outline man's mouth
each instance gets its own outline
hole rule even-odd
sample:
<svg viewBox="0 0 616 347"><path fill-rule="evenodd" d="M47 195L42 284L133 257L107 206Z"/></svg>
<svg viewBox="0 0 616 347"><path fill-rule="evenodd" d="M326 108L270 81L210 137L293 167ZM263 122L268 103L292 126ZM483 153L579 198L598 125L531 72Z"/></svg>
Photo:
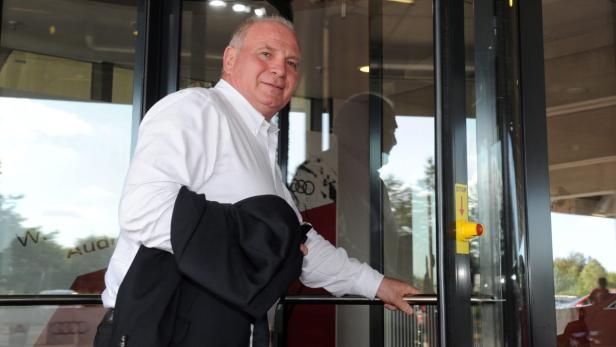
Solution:
<svg viewBox="0 0 616 347"><path fill-rule="evenodd" d="M284 85L278 85L266 82L261 82L264 84L270 87L281 90L281 91L284 90Z"/></svg>

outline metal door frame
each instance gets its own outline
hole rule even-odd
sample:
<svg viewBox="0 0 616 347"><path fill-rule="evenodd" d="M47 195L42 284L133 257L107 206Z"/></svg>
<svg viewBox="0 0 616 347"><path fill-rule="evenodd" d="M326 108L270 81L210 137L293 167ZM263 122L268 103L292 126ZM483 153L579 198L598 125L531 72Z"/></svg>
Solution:
<svg viewBox="0 0 616 347"><path fill-rule="evenodd" d="M464 109L464 40L462 0L434 0L434 20L436 113L437 178L438 297L408 299L415 304L437 304L440 312L440 346L470 346L471 330L470 324L459 325L456 320L469 316L471 301L469 287L470 279L456 276L458 269L467 267L465 259L445 255L452 254L452 235L450 226L455 216L444 212L452 210L453 183L466 180L466 167ZM521 113L524 126L523 145L525 175L523 179L526 207L527 255L528 263L526 296L528 300L528 313L530 346L555 346L554 288L552 282L543 279L553 277L552 265L545 104L541 3L533 0L521 0L515 3L520 14L519 21ZM134 72L133 117L136 125L152 105L165 95L178 89L182 0L139 0L137 20L138 32ZM381 184L376 170L380 167L382 101L375 97L371 100L370 137L371 265L378 270L383 270L383 242ZM381 92L382 35L381 0L370 0L370 92ZM61 305L96 304L101 302L98 295L45 295L0 295L0 306ZM357 298L323 298L287 297L286 302L313 304L371 304L371 346L383 346L383 314L380 302ZM288 109L281 114L281 152L288 147ZM269 0L284 17L292 19L291 2L286 0ZM279 155L281 167L286 168L286 152Z"/></svg>

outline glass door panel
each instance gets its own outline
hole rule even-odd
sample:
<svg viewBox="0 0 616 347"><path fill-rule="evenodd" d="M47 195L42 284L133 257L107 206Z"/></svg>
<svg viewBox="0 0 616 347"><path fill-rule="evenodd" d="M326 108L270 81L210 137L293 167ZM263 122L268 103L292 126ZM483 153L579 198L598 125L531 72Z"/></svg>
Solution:
<svg viewBox="0 0 616 347"><path fill-rule="evenodd" d="M383 268L385 274L409 282L427 294L436 293L434 170L434 98L432 26L432 2L425 0L403 2L385 1L377 3L378 13L374 11L375 2L364 0L352 2L293 2L294 20L304 56L302 64L303 75L289 114L288 184L305 219L313 224L321 234L337 246L345 248L350 256L369 263L372 248L370 237L371 230L370 171L370 138L371 94L382 106L378 115L382 127L378 177L382 190ZM383 329L370 319L370 306L345 306L294 305L289 325L289 346L369 346L374 329ZM411 318L390 312L384 312L384 343L388 346L436 345L437 314L433 306L422 306ZM381 69L382 75L371 81L371 69ZM320 293L299 286L293 293ZM383 23L376 31L369 26L372 19Z"/></svg>
<svg viewBox="0 0 616 347"><path fill-rule="evenodd" d="M524 204L522 189L524 173L522 165L521 148L522 125L520 120L519 79L517 4L512 1L475 0L465 2L466 93L467 97L466 119L469 218L484 224L485 233L470 242L472 296L475 301L472 307L473 346L528 346L528 321L526 289L527 270Z"/></svg>

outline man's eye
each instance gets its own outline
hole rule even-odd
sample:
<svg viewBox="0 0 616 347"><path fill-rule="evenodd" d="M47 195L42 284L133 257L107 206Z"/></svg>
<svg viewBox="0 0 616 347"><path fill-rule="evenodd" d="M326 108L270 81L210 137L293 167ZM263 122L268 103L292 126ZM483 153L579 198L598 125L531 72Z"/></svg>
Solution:
<svg viewBox="0 0 616 347"><path fill-rule="evenodd" d="M296 69L298 68L298 63L294 61L287 61L287 64L293 68Z"/></svg>
<svg viewBox="0 0 616 347"><path fill-rule="evenodd" d="M266 57L264 58L269 58L271 55L271 53L267 52L261 52L261 54L260 52L261 56Z"/></svg>

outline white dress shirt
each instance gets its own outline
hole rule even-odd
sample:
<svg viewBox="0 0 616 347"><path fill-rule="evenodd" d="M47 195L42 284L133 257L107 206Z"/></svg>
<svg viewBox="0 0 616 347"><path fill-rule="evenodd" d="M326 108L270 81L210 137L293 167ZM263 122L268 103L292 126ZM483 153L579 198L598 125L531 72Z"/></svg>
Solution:
<svg viewBox="0 0 616 347"><path fill-rule="evenodd" d="M140 125L138 141L125 183L119 209L120 234L105 277L106 288L101 297L105 307L114 307L118 289L140 245L172 252L170 237L170 223L175 200L181 186L205 195L206 199L223 203L233 203L255 195L274 194L284 198L294 209L300 218L291 196L284 184L276 160L278 128L264 118L243 96L224 80L220 80L214 88L189 88L168 95L153 106ZM304 258L300 280L308 287L323 287L334 295L355 294L373 299L384 276L365 264L349 257L344 249L334 247L313 229L307 234L308 255Z"/></svg>

